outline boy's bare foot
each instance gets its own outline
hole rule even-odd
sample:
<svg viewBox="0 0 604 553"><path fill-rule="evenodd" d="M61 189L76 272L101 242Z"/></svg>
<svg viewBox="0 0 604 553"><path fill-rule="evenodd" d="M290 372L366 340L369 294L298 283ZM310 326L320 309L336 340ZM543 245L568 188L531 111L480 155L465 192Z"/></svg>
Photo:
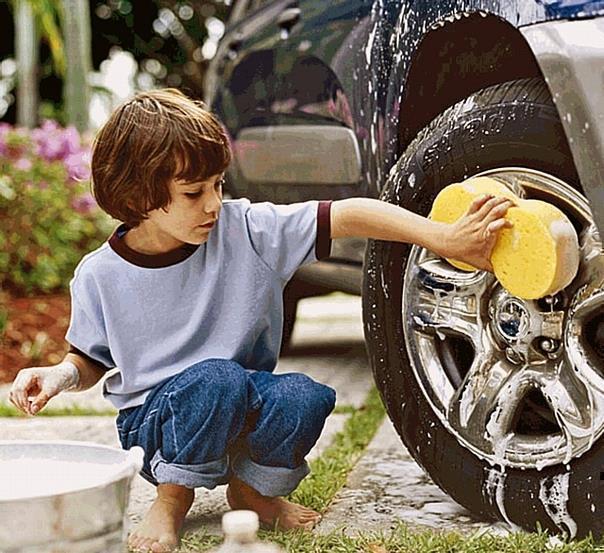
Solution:
<svg viewBox="0 0 604 553"><path fill-rule="evenodd" d="M308 530L312 529L322 518L320 514L313 510L288 501L280 497L271 497L262 495L254 489L234 476L227 487L227 499L231 509L249 509L257 512L262 523L271 527L277 526L282 529L291 529L300 528Z"/></svg>
<svg viewBox="0 0 604 553"><path fill-rule="evenodd" d="M142 521L128 539L128 545L131 551L142 552L164 553L171 552L178 546L179 532L184 522L185 517L191 506L194 498L194 490L182 486L171 484L159 484L157 488L157 497Z"/></svg>

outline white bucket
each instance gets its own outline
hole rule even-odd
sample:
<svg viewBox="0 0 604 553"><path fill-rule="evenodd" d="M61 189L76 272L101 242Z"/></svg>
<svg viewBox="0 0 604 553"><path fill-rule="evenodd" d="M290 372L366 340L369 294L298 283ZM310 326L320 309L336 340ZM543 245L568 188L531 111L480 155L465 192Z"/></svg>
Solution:
<svg viewBox="0 0 604 553"><path fill-rule="evenodd" d="M127 528L125 522L132 478L142 469L143 449L136 447L128 451L86 442L65 441L0 441L0 553L120 553L124 551Z"/></svg>

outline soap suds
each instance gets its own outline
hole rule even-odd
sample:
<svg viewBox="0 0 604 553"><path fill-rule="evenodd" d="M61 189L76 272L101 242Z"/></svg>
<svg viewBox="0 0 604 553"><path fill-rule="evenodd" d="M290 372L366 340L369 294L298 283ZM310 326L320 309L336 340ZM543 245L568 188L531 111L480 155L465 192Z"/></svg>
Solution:
<svg viewBox="0 0 604 553"><path fill-rule="evenodd" d="M557 245L559 261L557 268L556 274L554 278L555 288L550 289L549 294L553 295L563 289L570 284L575 277L578 271L580 260L580 252L577 234L570 221L563 219L551 222L549 228L550 232Z"/></svg>
<svg viewBox="0 0 604 553"><path fill-rule="evenodd" d="M76 462L47 459L19 458L20 459L0 460L0 501L12 500L67 493L77 490L92 487L107 482L112 476L116 476L123 465Z"/></svg>
<svg viewBox="0 0 604 553"><path fill-rule="evenodd" d="M567 533L572 540L577 532L577 524L570 515L567 508L570 473L566 473L543 479L540 484L539 498L543 505L547 513L559 529Z"/></svg>

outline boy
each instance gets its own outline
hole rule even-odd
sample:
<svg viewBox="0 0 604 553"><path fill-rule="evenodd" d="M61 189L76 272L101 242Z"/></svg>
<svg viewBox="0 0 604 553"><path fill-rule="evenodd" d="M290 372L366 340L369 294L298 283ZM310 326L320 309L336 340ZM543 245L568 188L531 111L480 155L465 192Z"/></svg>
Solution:
<svg viewBox="0 0 604 553"><path fill-rule="evenodd" d="M281 339L283 288L299 266L328 256L332 238L355 236L416 243L443 255L490 270L488 259L510 201L486 197L474 203L466 216L452 226L436 223L385 202L361 198L278 206L267 203L252 204L244 199L222 202L221 178L231 158L227 137L218 121L200 105L173 89L142 93L117 108L94 140L91 175L97 202L110 215L123 222L105 244L82 259L71 282L72 314L66 337L72 349L58 366L22 369L13 383L10 399L20 410L33 415L62 390L84 390L95 384L110 368L120 368L104 382L104 394L119 410L116 424L123 448L139 445L146 451L142 476L157 487L157 496L144 520L128 540L132 550L169 551L177 545L178 535L194 497L194 489L228 483L227 497L231 508L255 509L264 523L289 528L313 528L321 515L284 499L309 472L304 458L314 445L335 402L335 391L300 374L273 375Z"/></svg>

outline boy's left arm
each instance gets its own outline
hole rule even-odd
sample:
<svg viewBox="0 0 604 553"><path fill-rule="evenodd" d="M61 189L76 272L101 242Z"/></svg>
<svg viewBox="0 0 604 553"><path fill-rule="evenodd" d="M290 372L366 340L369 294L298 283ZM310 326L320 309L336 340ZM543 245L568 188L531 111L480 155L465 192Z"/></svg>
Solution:
<svg viewBox="0 0 604 553"><path fill-rule="evenodd" d="M492 271L492 267L489 259L500 229L512 226L504 217L508 209L513 203L508 199L484 195L473 202L465 215L453 224L435 222L403 208L378 200L366 198L352 198L331 202L331 238L359 237L416 244L428 249L441 256L468 263L477 268Z"/></svg>

